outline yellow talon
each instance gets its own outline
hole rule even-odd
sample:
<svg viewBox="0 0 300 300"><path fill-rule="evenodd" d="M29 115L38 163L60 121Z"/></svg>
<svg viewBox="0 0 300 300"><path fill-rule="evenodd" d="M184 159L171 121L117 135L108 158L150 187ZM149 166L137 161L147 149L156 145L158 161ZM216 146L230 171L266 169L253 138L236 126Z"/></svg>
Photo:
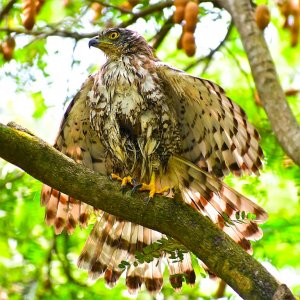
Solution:
<svg viewBox="0 0 300 300"><path fill-rule="evenodd" d="M161 189L156 189L156 178L155 173L152 173L150 183L148 184L142 183L142 185L139 191L149 191L149 198L153 198L155 194L162 194L170 190L169 186L168 188L167 186Z"/></svg>
<svg viewBox="0 0 300 300"><path fill-rule="evenodd" d="M121 187L123 190L128 183L132 185L133 185L132 179L133 180L131 176L127 176L123 178L113 173L112 175L111 173L111 179L112 179L116 180L121 181Z"/></svg>

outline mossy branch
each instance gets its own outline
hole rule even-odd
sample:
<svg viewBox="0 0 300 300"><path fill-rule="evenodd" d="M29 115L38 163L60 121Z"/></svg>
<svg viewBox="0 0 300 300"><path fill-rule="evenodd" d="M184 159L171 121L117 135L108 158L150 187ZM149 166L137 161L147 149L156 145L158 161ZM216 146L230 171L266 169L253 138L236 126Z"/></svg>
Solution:
<svg viewBox="0 0 300 300"><path fill-rule="evenodd" d="M180 198L170 199L163 197L156 197L149 202L144 201L146 194L140 193L130 194L130 192L122 195L119 183L109 180L106 176L102 176L78 164L29 132L19 127L9 127L0 123L0 157L22 169L35 178L61 191L102 210L127 220L159 231L177 240L189 249L207 265L209 269L220 277L232 287L243 299L270 299L284 291L284 299L294 299L291 293L285 286L280 284L266 269L224 233L215 226L210 220L183 203Z"/></svg>

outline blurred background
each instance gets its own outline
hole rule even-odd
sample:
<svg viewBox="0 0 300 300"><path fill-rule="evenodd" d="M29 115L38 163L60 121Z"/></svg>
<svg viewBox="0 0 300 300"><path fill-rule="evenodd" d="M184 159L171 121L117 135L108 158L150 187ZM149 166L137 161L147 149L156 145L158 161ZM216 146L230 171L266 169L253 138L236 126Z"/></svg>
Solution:
<svg viewBox="0 0 300 300"><path fill-rule="evenodd" d="M160 59L192 74L209 79L221 85L229 96L243 108L262 136L261 144L265 155L264 167L259 177L226 178L226 182L250 198L258 202L269 214L269 221L262 226L264 233L263 239L253 244L255 257L280 281L287 284L296 295L300 295L300 170L283 151L277 142L256 90L251 74L247 57L243 49L239 35L232 23L230 15L209 2L193 3L188 11L183 10L188 1L144 1L42 0L0 0L0 122L5 124L10 121L15 121L46 141L53 143L66 107L89 74L96 71L106 61L104 56L97 48L88 49L88 40L104 28L116 26L128 27L139 32L153 45ZM41 183L5 161L0 160L0 299L126 299L131 296L127 293L123 277L114 289L106 289L102 279L92 283L85 272L76 268L76 261L91 228L83 230L77 229L71 237L65 234L55 236L52 228L46 227L44 223L44 208L40 207L39 198ZM298 43L299 33L300 1L253 1L253 13L258 25L262 30L274 60L281 83L295 117L300 121L300 47ZM195 287L185 286L179 293L174 293L166 275L164 288L157 299L240 299L231 289L219 280L210 280L200 269L196 269L197 279ZM150 299L154 298L142 290L136 299Z"/></svg>

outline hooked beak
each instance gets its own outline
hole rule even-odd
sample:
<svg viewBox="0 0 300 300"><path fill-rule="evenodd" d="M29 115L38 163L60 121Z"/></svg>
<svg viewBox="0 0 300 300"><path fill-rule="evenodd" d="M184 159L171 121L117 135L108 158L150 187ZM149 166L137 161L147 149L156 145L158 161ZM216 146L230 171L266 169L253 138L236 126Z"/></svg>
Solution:
<svg viewBox="0 0 300 300"><path fill-rule="evenodd" d="M92 47L97 47L99 44L99 39L100 38L96 37L92 39L90 39L88 44L89 48Z"/></svg>

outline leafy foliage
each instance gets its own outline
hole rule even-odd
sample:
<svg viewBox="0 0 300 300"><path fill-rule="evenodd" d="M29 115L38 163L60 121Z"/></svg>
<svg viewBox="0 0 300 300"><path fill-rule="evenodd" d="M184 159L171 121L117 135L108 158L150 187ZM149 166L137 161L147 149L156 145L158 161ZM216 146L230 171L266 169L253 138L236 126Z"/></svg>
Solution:
<svg viewBox="0 0 300 300"><path fill-rule="evenodd" d="M185 253L189 251L182 245L175 240L169 237L169 238L165 237L143 248L142 252L136 251L135 256L136 260L132 263L134 266L138 266L138 264L142 264L145 262L149 263L155 259L153 258L158 258L164 255L168 254L169 259L176 261L182 261L184 252ZM122 261L119 266L122 270L131 265L128 261Z"/></svg>
<svg viewBox="0 0 300 300"><path fill-rule="evenodd" d="M22 25L22 0L17 0L9 10L0 19L0 40L4 41L8 37L13 37L16 43L12 60L8 61L0 54L0 87L7 92L1 94L0 121L16 121L46 139L55 136L66 100L72 97L88 74L96 70L100 62L100 53L87 52L87 38L95 34L102 28L116 25L129 26L143 34L157 49L157 54L161 59L198 76L206 77L222 85L227 91L228 95L242 107L261 134L261 142L265 156L264 168L260 177L226 178L226 182L250 198L258 201L270 214L269 221L263 225L264 238L254 244L254 257L272 265L277 277L291 286L296 295L300 296L300 241L300 170L283 152L275 138L263 108L255 100L255 88L247 60L237 31L230 26L230 16L225 12L213 7L211 3L200 3L199 21L195 33L197 50L194 57L188 58L176 44L182 32L182 26L170 23L174 9L171 1L141 1L130 11L125 9L123 0L107 1L98 20L91 23L94 13L90 0L46 0L37 16L32 31L25 31ZM126 297L124 284L118 284L113 290L105 289L102 279L93 284L88 280L86 272L76 269L76 259L89 232L77 230L72 236L65 235L55 236L52 229L44 225L44 213L38 202L41 184L19 170L1 161L0 168L0 296L7 294L11 300L26 299L115 299ZM299 91L300 87L299 45L290 48L290 33L282 28L282 18L275 4L269 0L269 8L271 12L271 23L264 32L275 62L284 91L296 90L294 94L287 98L295 117L300 121ZM186 287L176 295L170 285L165 285L162 292L166 299L210 299L216 285L207 279L201 279L193 288ZM164 239L136 253L136 263L149 261L164 251L177 260L185 250L173 240ZM159 8L139 18L139 13L154 5ZM234 221L243 222L252 217L242 212ZM3 0L0 12L4 11L11 1ZM138 295L138 299L151 299L149 295L143 292ZM232 297L232 291L226 291L227 296ZM127 267L128 262L123 262L122 266ZM202 272L198 266L197 275ZM257 4L266 4L261 0Z"/></svg>

